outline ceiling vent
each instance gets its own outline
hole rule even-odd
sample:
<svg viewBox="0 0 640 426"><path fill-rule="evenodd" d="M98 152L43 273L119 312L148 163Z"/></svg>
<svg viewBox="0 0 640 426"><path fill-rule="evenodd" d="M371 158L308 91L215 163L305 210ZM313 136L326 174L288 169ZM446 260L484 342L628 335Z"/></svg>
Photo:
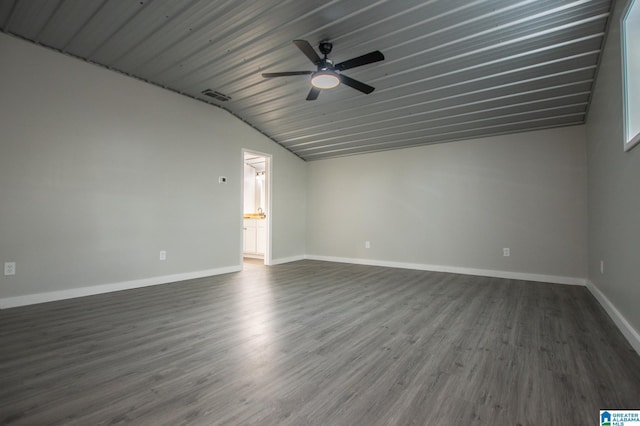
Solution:
<svg viewBox="0 0 640 426"><path fill-rule="evenodd" d="M201 92L204 96L207 96L219 101L224 102L225 102L231 99L231 97L223 94L217 91L215 91L211 89L207 89Z"/></svg>

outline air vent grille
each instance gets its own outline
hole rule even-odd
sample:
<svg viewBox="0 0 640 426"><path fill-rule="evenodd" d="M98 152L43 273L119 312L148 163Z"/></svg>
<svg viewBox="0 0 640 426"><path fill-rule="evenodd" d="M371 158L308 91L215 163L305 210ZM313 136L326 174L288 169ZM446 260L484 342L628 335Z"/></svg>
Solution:
<svg viewBox="0 0 640 426"><path fill-rule="evenodd" d="M205 90L201 92L204 96L210 97L216 100L223 102L229 101L231 98L230 96L223 94L217 91L215 91L211 89L205 89Z"/></svg>

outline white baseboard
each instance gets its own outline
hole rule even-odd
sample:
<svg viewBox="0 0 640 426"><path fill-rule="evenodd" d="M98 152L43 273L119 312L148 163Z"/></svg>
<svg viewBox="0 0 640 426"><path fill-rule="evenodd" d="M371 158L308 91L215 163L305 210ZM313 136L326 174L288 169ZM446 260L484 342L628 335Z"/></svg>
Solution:
<svg viewBox="0 0 640 426"><path fill-rule="evenodd" d="M546 275L506 271L479 269L438 265L399 262L349 258L314 255L307 255L306 259L344 263L348 263L375 266L382 266L386 267L451 273L480 276L522 280L549 283L586 286L586 278Z"/></svg>
<svg viewBox="0 0 640 426"><path fill-rule="evenodd" d="M283 258L273 259L272 258L271 265L275 265L292 262L303 260L307 258L305 255L298 255L296 256L287 257Z"/></svg>
<svg viewBox="0 0 640 426"><path fill-rule="evenodd" d="M587 282L587 287L596 299L605 310L637 353L640 354L640 335L606 296L589 280Z"/></svg>
<svg viewBox="0 0 640 426"><path fill-rule="evenodd" d="M234 266L170 275L140 279L136 280L63 290L4 298L0 298L0 309L3 309L53 301L87 296L111 292L131 289L199 278L228 273L237 272L241 270L241 265Z"/></svg>

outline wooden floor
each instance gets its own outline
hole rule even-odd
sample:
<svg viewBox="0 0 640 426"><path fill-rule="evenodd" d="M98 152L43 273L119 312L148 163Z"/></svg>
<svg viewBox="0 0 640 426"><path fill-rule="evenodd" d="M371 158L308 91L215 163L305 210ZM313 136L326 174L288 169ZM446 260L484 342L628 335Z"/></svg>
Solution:
<svg viewBox="0 0 640 426"><path fill-rule="evenodd" d="M600 408L640 408L640 360L585 287L557 285L439 273L308 261L269 267L247 262L243 272L184 282L0 311L0 420L1 424L40 425L72 424L203 425L596 425Z"/></svg>

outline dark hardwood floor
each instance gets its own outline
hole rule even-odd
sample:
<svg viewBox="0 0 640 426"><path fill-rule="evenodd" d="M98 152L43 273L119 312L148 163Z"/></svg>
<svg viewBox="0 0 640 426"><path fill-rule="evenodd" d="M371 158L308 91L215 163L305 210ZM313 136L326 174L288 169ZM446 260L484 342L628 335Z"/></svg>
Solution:
<svg viewBox="0 0 640 426"><path fill-rule="evenodd" d="M0 423L22 425L92 425L115 424L158 425L536 425L598 425L598 409L640 408L640 360L586 288L461 275L311 261L302 261L270 267L248 262L243 272L183 282L0 311Z"/></svg>

